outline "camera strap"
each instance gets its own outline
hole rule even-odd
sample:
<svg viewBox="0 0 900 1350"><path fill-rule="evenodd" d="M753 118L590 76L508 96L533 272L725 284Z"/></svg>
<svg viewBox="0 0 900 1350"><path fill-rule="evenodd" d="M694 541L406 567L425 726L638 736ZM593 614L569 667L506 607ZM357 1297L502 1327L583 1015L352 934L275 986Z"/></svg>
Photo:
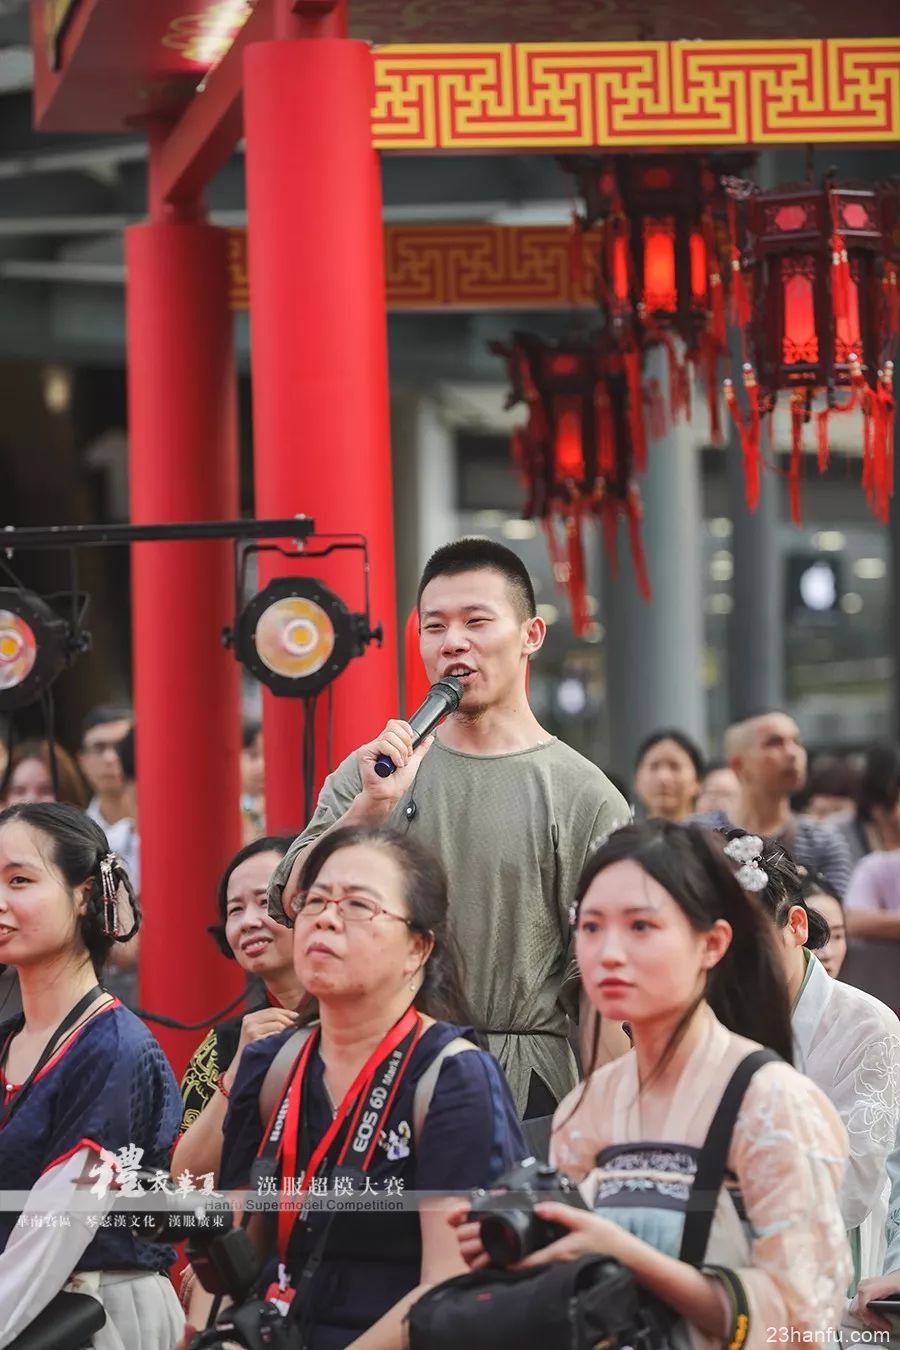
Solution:
<svg viewBox="0 0 900 1350"><path fill-rule="evenodd" d="M405 1071L422 1030L421 1016L411 1006L380 1042L361 1069L337 1109L329 1129L313 1149L296 1192L299 1198L307 1194L314 1179L322 1173L364 1176L369 1169ZM318 1028L305 1040L256 1158L270 1166L277 1163L282 1179L296 1176L306 1072L320 1034ZM284 1262L295 1225L303 1215L283 1206L277 1214L278 1252Z"/></svg>

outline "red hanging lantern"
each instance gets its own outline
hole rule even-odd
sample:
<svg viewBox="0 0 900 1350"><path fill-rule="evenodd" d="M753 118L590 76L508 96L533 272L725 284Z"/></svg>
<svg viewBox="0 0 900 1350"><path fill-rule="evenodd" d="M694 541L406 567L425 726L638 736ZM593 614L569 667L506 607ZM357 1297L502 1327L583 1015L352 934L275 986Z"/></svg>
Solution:
<svg viewBox="0 0 900 1350"><path fill-rule="evenodd" d="M527 495L523 516L543 521L556 581L569 592L574 632L581 637L591 621L587 608L582 523L588 516L601 520L606 546L615 564L618 517L626 518L641 592L649 599L650 591L640 535L641 502L633 479L638 451L632 435L634 386L629 354L603 335L551 344L529 333L516 332L509 344L491 342L491 350L505 358L512 386L506 406L525 403L529 420L513 433L513 455L523 477ZM641 397L639 368L636 398ZM562 543L557 533L562 523Z"/></svg>
<svg viewBox="0 0 900 1350"><path fill-rule="evenodd" d="M702 373L707 389L713 441L720 440L718 363L727 346L723 269L731 263L732 251L726 224L727 201L720 187L720 172L747 162L747 156L727 164L695 156L613 156L600 160L582 157L568 157L561 162L575 174L586 210L576 223L583 229L602 221L602 240L598 262L598 298L613 337L635 347L640 355L649 344L663 344L667 349L671 418L690 417L689 361ZM661 434L665 425L665 410L651 390L650 424L653 434ZM683 357L676 341L679 337L684 344Z"/></svg>
<svg viewBox="0 0 900 1350"><path fill-rule="evenodd" d="M790 392L792 437L790 474L792 520L799 521L799 486L804 426L815 416L820 472L828 466L828 417L859 409L864 419L864 480L871 507L879 519L887 519L891 477L893 408L890 355L897 335L896 278L886 237L892 209L896 215L897 189L842 186L827 178L821 187L803 185L762 192L750 184L732 181L729 191L744 204L754 296L749 329L755 364L744 365L743 376L750 403L750 417L742 415L733 386L726 381L726 396L741 435L748 478L748 501L752 510L758 498L760 418L771 413L781 390ZM813 399L823 397L825 407L814 413Z"/></svg>

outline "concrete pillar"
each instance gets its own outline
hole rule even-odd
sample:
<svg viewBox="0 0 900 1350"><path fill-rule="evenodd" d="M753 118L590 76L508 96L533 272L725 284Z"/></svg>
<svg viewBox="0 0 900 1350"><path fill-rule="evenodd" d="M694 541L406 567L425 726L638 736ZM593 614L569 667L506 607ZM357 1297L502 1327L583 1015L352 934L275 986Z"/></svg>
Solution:
<svg viewBox="0 0 900 1350"><path fill-rule="evenodd" d="M741 446L736 429L728 417L729 439L725 451L728 512L733 528L731 543L733 558L732 609L727 622L727 670L729 722L760 712L784 706L784 610L783 569L778 537L778 527L782 486L776 472L764 465L761 476L759 502L753 513L747 507ZM772 458L766 447L766 436L764 431L763 448L765 458Z"/></svg>
<svg viewBox="0 0 900 1350"><path fill-rule="evenodd" d="M644 506L643 536L653 597L648 603L638 593L623 521L619 531L619 578L613 579L605 562L601 619L604 624L610 740L610 768L631 780L638 743L653 729L666 724L677 727L704 744L706 733L706 697L703 682L703 615L700 481L695 433L688 423L671 424L663 437L649 441L648 470L639 482ZM668 403L665 349L658 347L647 353L645 379L657 379Z"/></svg>
<svg viewBox="0 0 900 1350"><path fill-rule="evenodd" d="M425 392L409 390L396 393L391 402L391 428L395 513L395 550L398 626L401 643L405 618L415 603L416 590L423 565L432 551L458 536L455 433L444 421L439 403Z"/></svg>

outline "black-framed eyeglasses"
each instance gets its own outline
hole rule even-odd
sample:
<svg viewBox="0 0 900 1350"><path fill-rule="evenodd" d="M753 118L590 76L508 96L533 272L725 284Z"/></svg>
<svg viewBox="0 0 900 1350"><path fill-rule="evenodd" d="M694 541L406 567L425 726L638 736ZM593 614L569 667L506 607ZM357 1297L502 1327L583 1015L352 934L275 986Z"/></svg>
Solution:
<svg viewBox="0 0 900 1350"><path fill-rule="evenodd" d="M287 908L294 917L304 916L311 917L321 915L329 904L334 904L341 918L350 922L371 922L381 914L415 928L411 920L388 909L364 893L351 890L342 890L335 894L312 887L304 891L297 892L289 901Z"/></svg>

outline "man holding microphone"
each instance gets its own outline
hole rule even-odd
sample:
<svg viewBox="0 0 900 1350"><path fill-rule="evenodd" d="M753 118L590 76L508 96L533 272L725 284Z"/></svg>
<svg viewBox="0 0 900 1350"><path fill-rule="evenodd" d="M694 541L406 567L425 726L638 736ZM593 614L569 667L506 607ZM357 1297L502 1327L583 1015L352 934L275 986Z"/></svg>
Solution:
<svg viewBox="0 0 900 1350"><path fill-rule="evenodd" d="M385 825L412 832L441 859L447 873L456 934L467 962L466 990L478 1024L507 1074L519 1110L526 1119L548 1117L578 1079L567 1036L567 1015L577 1017L578 979L570 958L568 911L581 868L593 843L630 819L625 801L597 767L543 729L528 704L526 687L528 661L543 645L547 627L537 613L533 587L525 566L511 550L491 541L471 537L440 547L426 565L418 591L421 655L431 682L455 677L463 688L458 708L414 749L414 730L404 720L392 719L378 737L349 756L324 783L315 814L275 872L270 890L270 913L285 922L283 902L293 894L306 848L332 826L356 824ZM382 778L375 763L387 755L397 769Z"/></svg>

